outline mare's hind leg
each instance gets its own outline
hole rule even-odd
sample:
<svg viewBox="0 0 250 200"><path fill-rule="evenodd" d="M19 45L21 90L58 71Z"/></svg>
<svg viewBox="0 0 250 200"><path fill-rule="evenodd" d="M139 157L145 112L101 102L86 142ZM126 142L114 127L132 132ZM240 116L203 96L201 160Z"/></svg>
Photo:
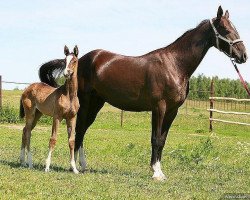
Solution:
<svg viewBox="0 0 250 200"><path fill-rule="evenodd" d="M81 170L84 171L86 167L86 161L84 153L83 143L83 139L86 132L89 127L94 121L97 115L97 114L103 106L105 102L104 100L97 95L95 91L93 91L91 95L82 97L79 95L80 108L77 115L76 128L75 150L75 160L77 157L77 153L79 149L79 163L81 167Z"/></svg>
<svg viewBox="0 0 250 200"><path fill-rule="evenodd" d="M74 173L77 174L80 172L76 169L76 166L74 156L75 137L75 128L76 120L76 116L71 119L67 119L66 121L67 125L68 139L69 146L70 150L70 161L71 167Z"/></svg>
<svg viewBox="0 0 250 200"><path fill-rule="evenodd" d="M48 156L46 160L46 165L45 172L49 172L50 168L51 160L52 152L55 146L57 138L57 133L60 121L59 119L54 117L53 120L52 132L51 137L49 143L49 151Z"/></svg>

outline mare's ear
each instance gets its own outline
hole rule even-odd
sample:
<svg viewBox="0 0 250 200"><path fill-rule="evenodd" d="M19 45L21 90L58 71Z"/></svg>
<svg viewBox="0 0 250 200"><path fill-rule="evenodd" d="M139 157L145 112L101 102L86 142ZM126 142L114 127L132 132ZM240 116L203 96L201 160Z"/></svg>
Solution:
<svg viewBox="0 0 250 200"><path fill-rule="evenodd" d="M79 52L78 49L77 45L75 46L73 52L74 50L74 54L77 58Z"/></svg>
<svg viewBox="0 0 250 200"><path fill-rule="evenodd" d="M64 53L66 56L69 55L69 50L67 46L65 45L64 49Z"/></svg>
<svg viewBox="0 0 250 200"><path fill-rule="evenodd" d="M223 14L223 10L221 6L218 7L217 15L217 19L221 19L221 18Z"/></svg>
<svg viewBox="0 0 250 200"><path fill-rule="evenodd" d="M229 14L228 10L226 10L225 15L224 15L226 19L229 19Z"/></svg>

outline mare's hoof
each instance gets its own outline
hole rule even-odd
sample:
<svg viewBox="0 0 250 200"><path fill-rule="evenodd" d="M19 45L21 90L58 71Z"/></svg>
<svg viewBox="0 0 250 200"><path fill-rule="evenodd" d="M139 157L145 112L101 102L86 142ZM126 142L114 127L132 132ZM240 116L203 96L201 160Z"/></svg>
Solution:
<svg viewBox="0 0 250 200"><path fill-rule="evenodd" d="M49 168L45 168L45 171L46 173L50 171Z"/></svg>
<svg viewBox="0 0 250 200"><path fill-rule="evenodd" d="M28 167L27 163L23 162L21 163L21 167Z"/></svg>
<svg viewBox="0 0 250 200"><path fill-rule="evenodd" d="M166 181L167 180L166 176L153 176L153 178L152 176L153 180L158 181Z"/></svg>

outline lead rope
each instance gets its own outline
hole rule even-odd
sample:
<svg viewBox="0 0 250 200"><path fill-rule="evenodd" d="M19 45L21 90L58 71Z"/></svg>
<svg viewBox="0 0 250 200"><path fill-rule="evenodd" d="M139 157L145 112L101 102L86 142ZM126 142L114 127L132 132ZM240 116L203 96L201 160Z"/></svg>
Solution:
<svg viewBox="0 0 250 200"><path fill-rule="evenodd" d="M244 80L240 72L241 71L239 71L234 59L230 58L230 59L232 63L235 68L235 69L239 76L241 82L243 86L247 92L250 97L250 91L248 87L246 82Z"/></svg>

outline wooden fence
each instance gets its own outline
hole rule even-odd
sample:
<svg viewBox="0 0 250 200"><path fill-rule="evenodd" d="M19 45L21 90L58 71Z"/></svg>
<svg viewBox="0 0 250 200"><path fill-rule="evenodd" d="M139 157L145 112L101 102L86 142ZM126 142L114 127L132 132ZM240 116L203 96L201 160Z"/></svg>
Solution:
<svg viewBox="0 0 250 200"><path fill-rule="evenodd" d="M219 100L223 100L237 102L250 102L250 99L239 99L235 98L219 97L211 97L209 98L210 102L210 109L206 109L210 112L210 116L209 119L210 123L209 130L212 131L213 129L213 121L221 122L226 123L232 124L245 125L250 126L250 124L248 123L239 122L235 121L221 119L213 118L213 112L222 114L239 115L243 115L250 116L250 113L248 112L241 112L231 111L219 110L214 108L214 101Z"/></svg>

